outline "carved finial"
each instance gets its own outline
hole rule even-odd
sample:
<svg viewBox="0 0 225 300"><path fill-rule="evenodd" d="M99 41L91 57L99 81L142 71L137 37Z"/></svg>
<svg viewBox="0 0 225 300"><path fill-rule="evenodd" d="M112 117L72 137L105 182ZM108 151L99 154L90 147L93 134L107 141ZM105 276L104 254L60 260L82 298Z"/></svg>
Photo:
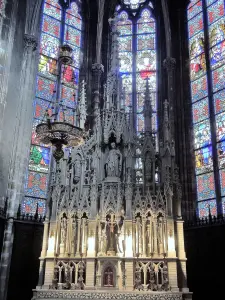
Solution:
<svg viewBox="0 0 225 300"><path fill-rule="evenodd" d="M164 123L164 141L166 144L169 140L169 119L168 110L169 104L167 100L165 100L164 105L164 121L163 119Z"/></svg>
<svg viewBox="0 0 225 300"><path fill-rule="evenodd" d="M143 113L144 113L145 123L145 132L151 133L152 131L152 111L151 98L149 84L149 80L147 77L146 82L145 99Z"/></svg>
<svg viewBox="0 0 225 300"><path fill-rule="evenodd" d="M79 104L78 108L79 108L80 125L80 128L84 129L84 127L86 120L87 115L86 102L86 84L84 80L81 83L80 101Z"/></svg>

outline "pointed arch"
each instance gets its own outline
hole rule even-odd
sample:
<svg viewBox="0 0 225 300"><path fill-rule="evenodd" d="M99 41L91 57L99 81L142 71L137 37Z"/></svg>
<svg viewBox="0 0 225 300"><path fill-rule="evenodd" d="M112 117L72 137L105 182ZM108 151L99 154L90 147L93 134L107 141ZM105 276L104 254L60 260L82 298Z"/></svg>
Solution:
<svg viewBox="0 0 225 300"><path fill-rule="evenodd" d="M52 108L52 104L57 98L66 109L65 114L61 108L59 116L59 121L64 119L68 122L75 124L76 122L74 112L78 99L79 70L82 56L82 35L83 25L81 16L79 12L80 8L80 1L73 1L68 9L61 7L58 0L44 0L41 17L39 60L36 87L36 92L34 102L33 127L30 154L27 173L27 177L25 185L25 196L22 203L22 213L29 214L34 214L38 206L38 214L45 215L46 202L49 179L49 174L51 163L51 148L41 145L37 138L35 133L36 125L40 123L44 118L47 110L51 116ZM58 66L58 58L59 46L63 44L69 44L73 50L74 65L63 65L59 71Z"/></svg>

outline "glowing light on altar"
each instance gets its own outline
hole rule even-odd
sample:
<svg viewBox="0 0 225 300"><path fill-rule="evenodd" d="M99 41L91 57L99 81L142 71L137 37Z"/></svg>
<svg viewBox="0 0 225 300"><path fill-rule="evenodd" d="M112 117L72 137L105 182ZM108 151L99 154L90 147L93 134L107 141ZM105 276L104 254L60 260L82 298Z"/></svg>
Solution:
<svg viewBox="0 0 225 300"><path fill-rule="evenodd" d="M132 247L133 249L132 239L132 235L130 235L126 237L126 256L133 256L133 251Z"/></svg>
<svg viewBox="0 0 225 300"><path fill-rule="evenodd" d="M48 242L48 251L50 252L54 252L55 241L55 237L52 235L53 236L49 237Z"/></svg>
<svg viewBox="0 0 225 300"><path fill-rule="evenodd" d="M175 251L175 241L173 236L169 236L168 239L168 251Z"/></svg>
<svg viewBox="0 0 225 300"><path fill-rule="evenodd" d="M95 237L88 237L88 250L89 254L90 252L94 252L95 250Z"/></svg>

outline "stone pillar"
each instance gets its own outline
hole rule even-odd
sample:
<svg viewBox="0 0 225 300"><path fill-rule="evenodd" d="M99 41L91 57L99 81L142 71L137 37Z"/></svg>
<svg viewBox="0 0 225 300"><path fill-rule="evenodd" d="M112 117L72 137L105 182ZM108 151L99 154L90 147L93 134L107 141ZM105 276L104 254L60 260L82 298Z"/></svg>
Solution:
<svg viewBox="0 0 225 300"><path fill-rule="evenodd" d="M78 221L77 236L77 245L76 252L76 256L80 256L80 241L81 227L81 220L79 216Z"/></svg>
<svg viewBox="0 0 225 300"><path fill-rule="evenodd" d="M134 287L134 265L133 260L129 260L125 262L126 278L126 290L129 291L133 291Z"/></svg>
<svg viewBox="0 0 225 300"><path fill-rule="evenodd" d="M93 117L94 115L93 124L93 129L95 129L96 125L96 119L99 113L100 106L99 108L100 102L100 91L101 81L101 77L104 71L104 67L103 65L99 63L96 63L92 65L93 79Z"/></svg>

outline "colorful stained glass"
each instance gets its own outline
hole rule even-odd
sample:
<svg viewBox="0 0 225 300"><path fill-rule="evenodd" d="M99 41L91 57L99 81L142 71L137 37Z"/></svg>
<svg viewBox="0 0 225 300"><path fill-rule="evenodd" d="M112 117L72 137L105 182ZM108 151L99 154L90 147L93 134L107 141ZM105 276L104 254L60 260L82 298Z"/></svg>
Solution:
<svg viewBox="0 0 225 300"><path fill-rule="evenodd" d="M79 77L79 70L69 65L63 65L62 68L62 83L74 88L76 88L78 87Z"/></svg>
<svg viewBox="0 0 225 300"><path fill-rule="evenodd" d="M202 11L202 1L200 1L195 4L196 5L191 6L188 10L188 19L190 19L194 17L196 15Z"/></svg>
<svg viewBox="0 0 225 300"><path fill-rule="evenodd" d="M132 23L128 18L128 14L124 11L120 13L118 19L119 19L118 24L118 29L119 33L121 36L126 35L132 35Z"/></svg>
<svg viewBox="0 0 225 300"><path fill-rule="evenodd" d="M142 114L138 114L137 117L137 131L140 132L144 132L144 116Z"/></svg>
<svg viewBox="0 0 225 300"><path fill-rule="evenodd" d="M192 110L193 118L193 122L196 123L197 123L204 120L204 119L209 118L209 111L208 98L202 100L197 102L198 103L193 104Z"/></svg>
<svg viewBox="0 0 225 300"><path fill-rule="evenodd" d="M138 35L137 38L137 50L154 49L156 48L156 41L155 34L147 34L142 35Z"/></svg>
<svg viewBox="0 0 225 300"><path fill-rule="evenodd" d="M54 97L54 93L56 86L55 82L52 81L42 77L38 76L37 78L37 82L36 95L37 97L42 98L47 100L52 101Z"/></svg>
<svg viewBox="0 0 225 300"><path fill-rule="evenodd" d="M126 112L129 112L132 104L132 94L126 94L125 97L125 108Z"/></svg>
<svg viewBox="0 0 225 300"><path fill-rule="evenodd" d="M198 205L198 210L199 218L205 218L209 216L209 212L210 212L212 216L217 216L217 205L216 200L209 200L211 201L207 201L199 202Z"/></svg>
<svg viewBox="0 0 225 300"><path fill-rule="evenodd" d="M78 100L78 91L64 85L62 85L61 94L61 98L62 104L66 106L71 108L75 108L75 106Z"/></svg>
<svg viewBox="0 0 225 300"><path fill-rule="evenodd" d="M29 171L28 173L26 185L26 195L40 198L46 198L47 194L47 174L34 172L33 171Z"/></svg>
<svg viewBox="0 0 225 300"><path fill-rule="evenodd" d="M206 5L208 6L215 2L216 1L218 0L206 0Z"/></svg>
<svg viewBox="0 0 225 300"><path fill-rule="evenodd" d="M143 93L138 93L137 96L137 112L139 113L143 111L143 109L145 98L145 94ZM156 112L157 108L157 104L156 97L157 99L156 93L151 93L151 104L153 112Z"/></svg>
<svg viewBox="0 0 225 300"><path fill-rule="evenodd" d="M204 51L204 32L202 31L196 35L192 38L190 39L189 44L189 51L190 59L193 59L201 55Z"/></svg>
<svg viewBox="0 0 225 300"><path fill-rule="evenodd" d="M57 62L56 60L43 55L40 55L38 68L38 72L45 76L46 76L54 80L56 80L57 74Z"/></svg>
<svg viewBox="0 0 225 300"><path fill-rule="evenodd" d="M51 102L46 101L38 98L36 98L34 102L34 118L42 120L45 120L47 112L48 112L49 116L51 116L53 112L52 111L52 106Z"/></svg>
<svg viewBox="0 0 225 300"><path fill-rule="evenodd" d="M57 20L50 17L46 15L43 16L42 27L42 31L49 34L54 36L58 38L60 37L60 22Z"/></svg>
<svg viewBox="0 0 225 300"><path fill-rule="evenodd" d="M120 65L120 72L123 73L131 72L132 70L132 53L130 52L121 52L119 53Z"/></svg>
<svg viewBox="0 0 225 300"><path fill-rule="evenodd" d="M216 116L216 127L217 141L220 141L225 140L225 112L222 113L217 115Z"/></svg>
<svg viewBox="0 0 225 300"><path fill-rule="evenodd" d="M217 69L212 72L213 84L213 88L214 92L215 92L221 89L225 88L224 73L225 75L225 65L223 65L223 66Z"/></svg>
<svg viewBox="0 0 225 300"><path fill-rule="evenodd" d="M128 94L132 93L132 75L130 74L124 74L121 76L122 80L122 86L125 90L125 93L129 93Z"/></svg>
<svg viewBox="0 0 225 300"><path fill-rule="evenodd" d="M223 90L219 92L214 94L213 99L214 97L214 103L215 113L217 114L222 112L225 111L225 90Z"/></svg>
<svg viewBox="0 0 225 300"><path fill-rule="evenodd" d="M80 47L81 43L81 31L74 28L70 26L66 26L65 28L64 41L65 43L69 43L72 44L77 47Z"/></svg>
<svg viewBox="0 0 225 300"><path fill-rule="evenodd" d="M214 69L224 64L225 62L225 41L223 41L223 42L217 45L210 49L210 60L211 68Z"/></svg>
<svg viewBox="0 0 225 300"><path fill-rule="evenodd" d="M36 213L38 207L38 215L43 216L45 216L46 212L46 200L43 200L29 197L25 197L22 202L21 211L22 209L22 214L26 214L33 215Z"/></svg>
<svg viewBox="0 0 225 300"><path fill-rule="evenodd" d="M213 166L212 151L212 146L209 146L196 151L195 152L195 170L197 175L205 173L213 170Z"/></svg>
<svg viewBox="0 0 225 300"><path fill-rule="evenodd" d="M221 18L216 22L209 26L209 42L211 47L219 43L224 41L225 37L225 18Z"/></svg>
<svg viewBox="0 0 225 300"><path fill-rule="evenodd" d="M80 18L75 17L72 15L68 13L66 13L66 19L65 23L78 29L81 30L82 26L82 22Z"/></svg>
<svg viewBox="0 0 225 300"><path fill-rule="evenodd" d="M137 91L140 92L145 91L146 89L146 79L148 76L149 82L149 86L151 91L156 91L156 74L155 72L147 71L145 72L143 72L137 73L136 79L137 83Z"/></svg>
<svg viewBox="0 0 225 300"><path fill-rule="evenodd" d="M206 120L204 121L194 125L194 148L197 149L204 147L205 147L211 144L211 137L210 124L209 120Z"/></svg>
<svg viewBox="0 0 225 300"><path fill-rule="evenodd" d="M143 72L149 71L156 70L156 51L154 50L145 50L143 51L139 51L137 52L136 65L137 71L145 71Z"/></svg>
<svg viewBox="0 0 225 300"><path fill-rule="evenodd" d="M223 215L225 215L225 198L224 197L220 200L222 201L222 205Z"/></svg>
<svg viewBox="0 0 225 300"><path fill-rule="evenodd" d="M122 36L124 37L119 37L118 40L119 52L124 51L132 51L132 36Z"/></svg>
<svg viewBox="0 0 225 300"><path fill-rule="evenodd" d="M39 172L48 172L49 168L50 160L50 148L36 146L32 145L31 148L30 153L29 166L29 170Z"/></svg>
<svg viewBox="0 0 225 300"><path fill-rule="evenodd" d="M42 121L40 120L34 119L33 122L32 130L31 143L34 145L40 145L40 142L38 138L37 139L36 130L36 126Z"/></svg>
<svg viewBox="0 0 225 300"><path fill-rule="evenodd" d="M43 33L42 33L41 37L40 48L40 53L50 57L53 58L57 59L58 57L59 43L60 45L59 39L56 38L47 34Z"/></svg>
<svg viewBox="0 0 225 300"><path fill-rule="evenodd" d="M61 20L61 8L57 1L53 1L56 2L58 3L53 3L54 2L52 1L45 1L43 13L55 18L56 19ZM52 4L53 4L55 5L53 6Z"/></svg>
<svg viewBox="0 0 225 300"><path fill-rule="evenodd" d="M206 66L205 53L202 53L201 55L191 60L190 65L190 76L192 81L197 79L203 75L206 74Z"/></svg>
<svg viewBox="0 0 225 300"><path fill-rule="evenodd" d="M218 160L219 168L225 168L225 141L223 141L217 144L217 146Z"/></svg>
<svg viewBox="0 0 225 300"><path fill-rule="evenodd" d="M77 68L81 67L80 66L80 62L82 53L80 48L78 48L73 45L69 44L73 50L73 54L72 52L73 58L73 65Z"/></svg>
<svg viewBox="0 0 225 300"><path fill-rule="evenodd" d="M67 13L80 19L81 19L81 17L79 13L79 9L77 4L73 2L70 7L67 11Z"/></svg>
<svg viewBox="0 0 225 300"><path fill-rule="evenodd" d="M220 177L220 182L221 192L221 196L225 196L225 169L223 169L219 171Z"/></svg>
<svg viewBox="0 0 225 300"><path fill-rule="evenodd" d="M194 102L198 100L207 96L208 94L208 87L207 78L208 77L204 76L200 78L191 83L191 90L192 98L192 102Z"/></svg>
<svg viewBox="0 0 225 300"><path fill-rule="evenodd" d="M59 115L59 119L60 121L64 121L68 123L75 124L75 111L72 109L65 109L67 110L61 109Z"/></svg>
<svg viewBox="0 0 225 300"><path fill-rule="evenodd" d="M224 0L219 0L217 1L212 5L208 8L208 20L209 24L213 23L214 22L218 19L224 16L225 13L224 8Z"/></svg>
<svg viewBox="0 0 225 300"><path fill-rule="evenodd" d="M156 31L156 26L155 22L150 22L152 23L138 23L137 26L137 33L140 34L151 33L155 33Z"/></svg>
<svg viewBox="0 0 225 300"><path fill-rule="evenodd" d="M193 6L199 2L199 0L192 0L188 1L190 2L188 6L188 10L189 9Z"/></svg>
<svg viewBox="0 0 225 300"><path fill-rule="evenodd" d="M203 16L201 12L200 14L195 17L188 22L188 24L189 38L190 38L196 34L200 31L203 30Z"/></svg>
<svg viewBox="0 0 225 300"><path fill-rule="evenodd" d="M201 175L200 175L196 177L197 181L197 195L198 201L205 200L216 197L215 191L214 176L213 172L205 174Z"/></svg>

